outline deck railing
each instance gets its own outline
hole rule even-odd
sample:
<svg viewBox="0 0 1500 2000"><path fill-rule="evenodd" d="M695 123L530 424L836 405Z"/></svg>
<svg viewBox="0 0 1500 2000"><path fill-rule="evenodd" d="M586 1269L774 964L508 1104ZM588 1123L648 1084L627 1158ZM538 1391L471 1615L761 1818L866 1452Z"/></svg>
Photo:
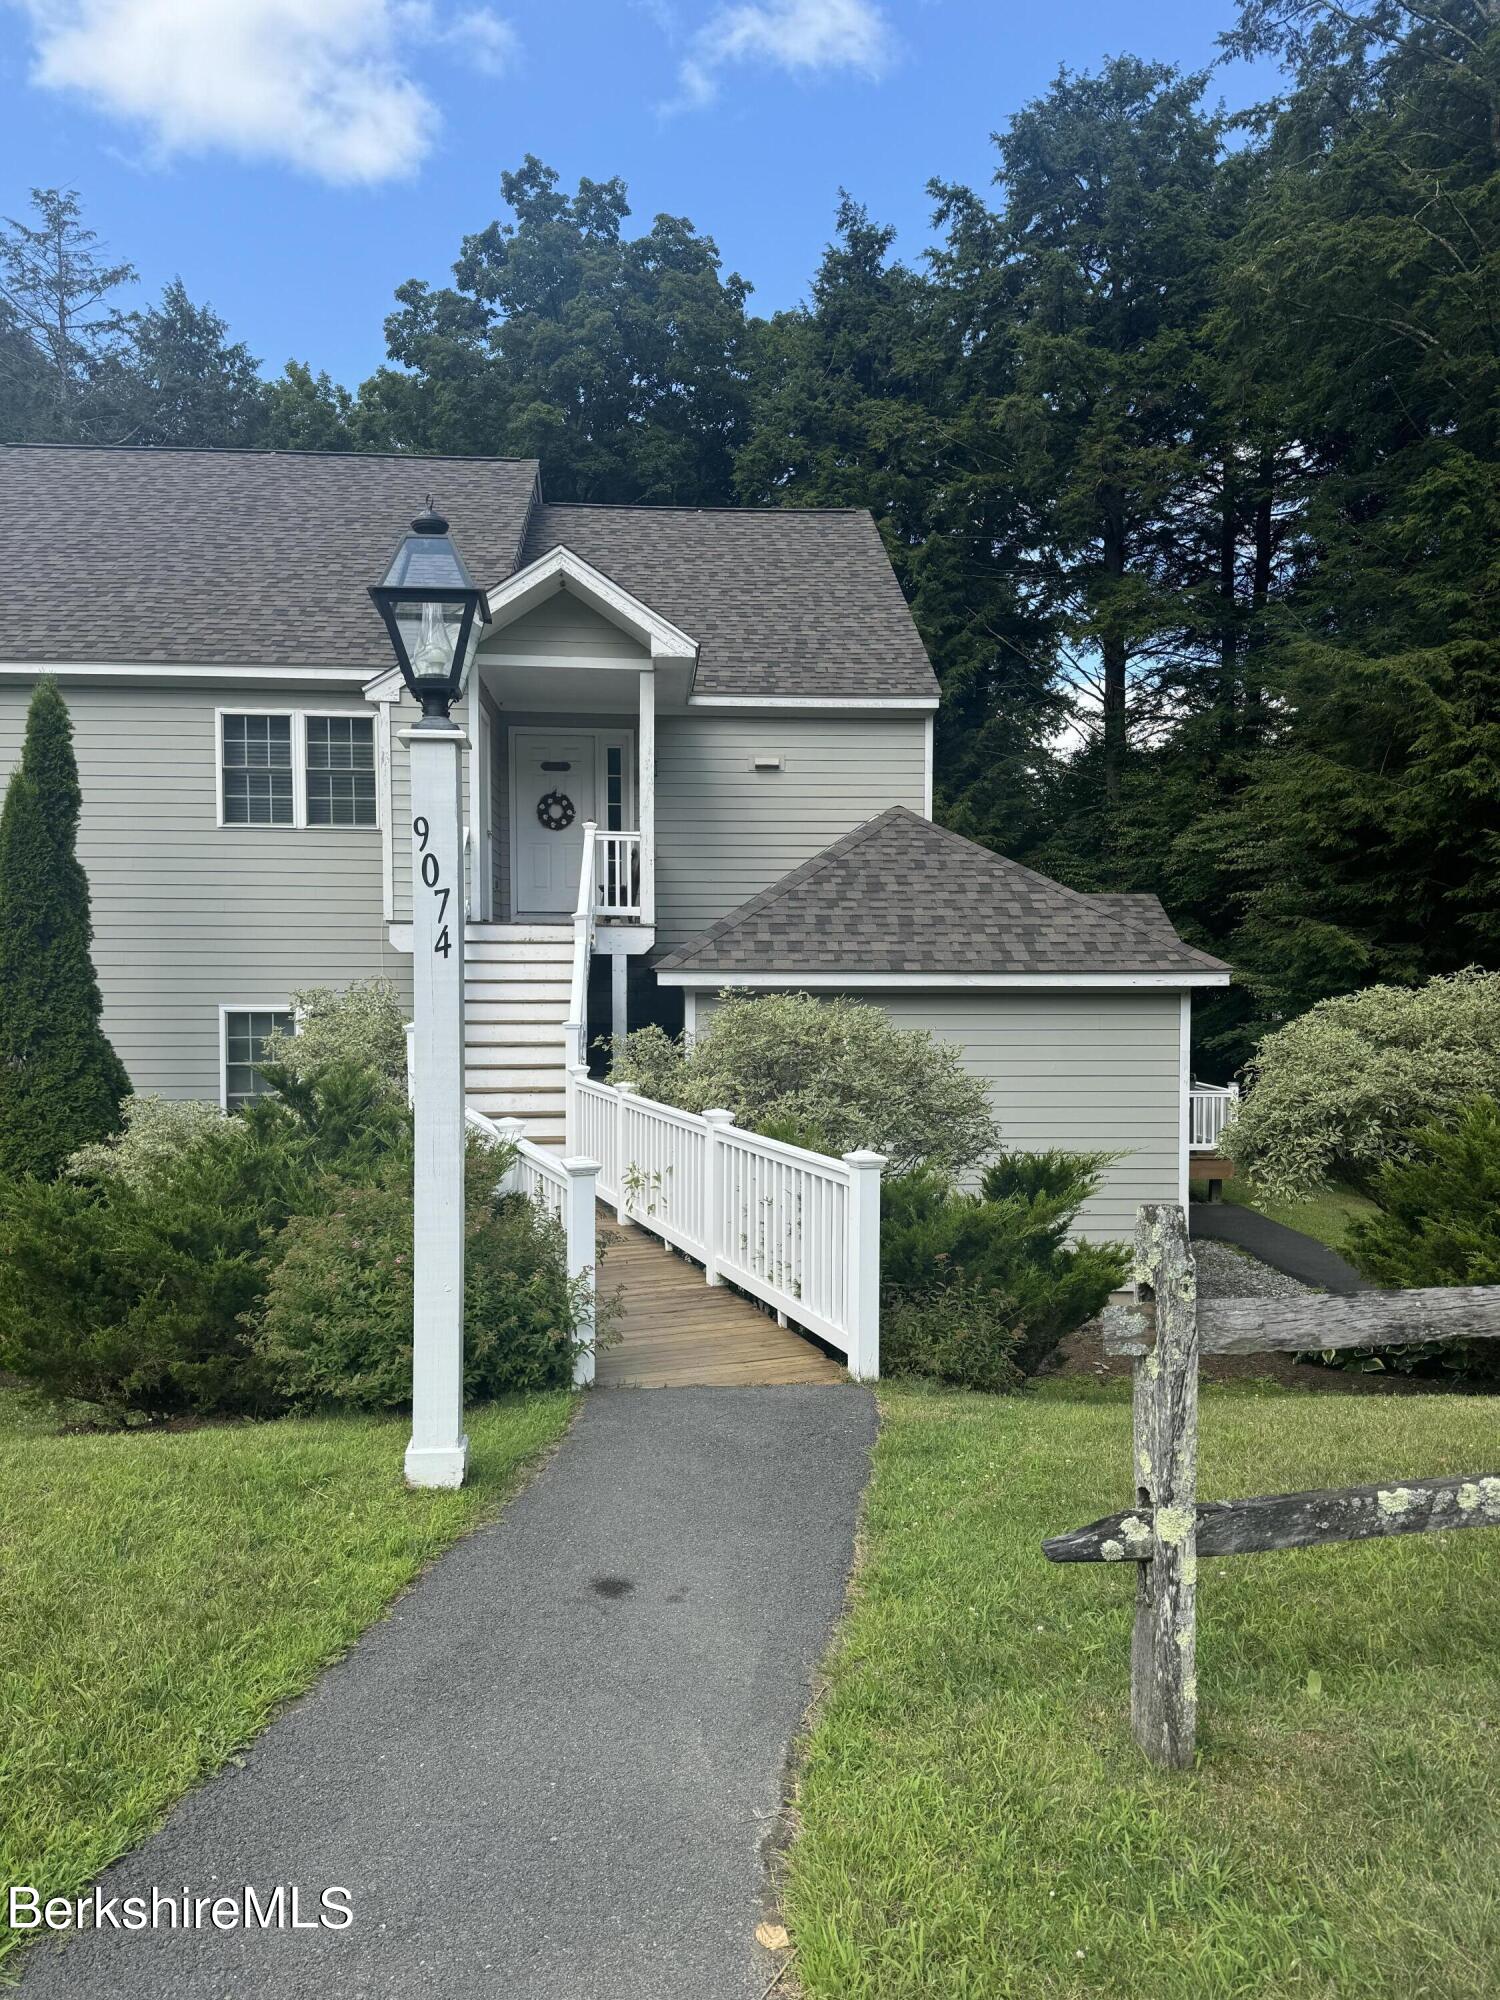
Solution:
<svg viewBox="0 0 1500 2000"><path fill-rule="evenodd" d="M640 832L597 830L594 839L594 911L600 917L608 919L634 919L640 917L639 882L641 838Z"/></svg>
<svg viewBox="0 0 1500 2000"><path fill-rule="evenodd" d="M1192 1151L1212 1152L1217 1148L1223 1131L1238 1105L1239 1091L1237 1085L1213 1086L1195 1081L1191 1084L1189 1114L1189 1146Z"/></svg>
<svg viewBox="0 0 1500 2000"><path fill-rule="evenodd" d="M494 1144L507 1143L515 1147L515 1159L501 1183L501 1192L525 1194L561 1224L565 1235L567 1271L570 1282L581 1283L587 1303L578 1336L590 1343L574 1360L574 1383L580 1387L593 1381L595 1372L593 1341L596 1288L596 1198L597 1162L587 1157L558 1157L556 1153L538 1146L525 1137L523 1120L492 1120L471 1107L466 1107L466 1125Z"/></svg>
<svg viewBox="0 0 1500 2000"><path fill-rule="evenodd" d="M623 1222L634 1222L701 1263L709 1286L728 1281L844 1353L851 1375L873 1380L879 1373L879 1240L881 1155L861 1151L836 1159L739 1129L725 1110L694 1114L642 1097L629 1088L594 1081L576 1064L568 1073L568 1143L598 1163L598 1189Z"/></svg>

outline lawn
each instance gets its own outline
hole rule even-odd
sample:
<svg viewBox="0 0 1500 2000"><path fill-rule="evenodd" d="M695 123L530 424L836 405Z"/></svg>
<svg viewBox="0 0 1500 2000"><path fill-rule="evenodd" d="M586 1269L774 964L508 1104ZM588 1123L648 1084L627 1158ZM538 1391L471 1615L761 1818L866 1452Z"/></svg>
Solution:
<svg viewBox="0 0 1500 2000"><path fill-rule="evenodd" d="M1252 1208L1270 1219L1312 1237L1336 1251L1343 1252L1349 1227L1356 1218L1377 1214L1376 1206L1369 1198L1346 1186L1335 1185L1320 1189L1316 1195L1293 1201L1272 1200L1246 1180L1232 1179L1224 1183L1223 1192L1227 1202ZM1199 1195L1206 1193L1206 1186L1199 1186Z"/></svg>
<svg viewBox="0 0 1500 2000"><path fill-rule="evenodd" d="M471 1479L461 1492L407 1492L399 1473L409 1420L340 1418L111 1435L54 1435L13 1392L0 1392L0 1572L5 1576L0 1638L0 1883L33 1883L57 1895L80 1891L114 1858L142 1840L179 1796L255 1734L278 1706L342 1653L429 1561L500 1503L532 1460L564 1432L574 1400L564 1393L519 1398L470 1411Z"/></svg>
<svg viewBox="0 0 1500 2000"><path fill-rule="evenodd" d="M1038 1552L1042 1535L1101 1516L1128 1498L1128 1384L1055 1383L1019 1401L889 1386L865 1518L862 1567L806 1752L783 1902L809 2000L1290 2000L1478 2000L1500 1986L1500 1536L1479 1532L1213 1561L1200 1574L1200 1764L1193 1774L1155 1772L1136 1753L1126 1720L1133 1576L1109 1565L1049 1566ZM1500 1471L1500 1398L1314 1398L1238 1384L1203 1391L1201 1492L1204 1498L1349 1483L1395 1474Z"/></svg>

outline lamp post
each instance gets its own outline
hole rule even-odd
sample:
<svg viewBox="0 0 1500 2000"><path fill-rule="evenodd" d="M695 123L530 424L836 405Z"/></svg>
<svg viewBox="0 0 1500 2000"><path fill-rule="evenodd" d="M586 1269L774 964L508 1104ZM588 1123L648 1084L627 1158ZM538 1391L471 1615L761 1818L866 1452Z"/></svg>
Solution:
<svg viewBox="0 0 1500 2000"><path fill-rule="evenodd" d="M412 822L414 1226L413 1426L405 1458L405 1478L413 1486L457 1487L466 1475L467 1444L463 1426L464 1192L464 1039L463 988L465 905L462 844L461 757L468 740L449 712L464 688L488 606L474 585L443 520L428 501L370 595L384 619L404 682L421 707L421 717L400 736L409 752Z"/></svg>

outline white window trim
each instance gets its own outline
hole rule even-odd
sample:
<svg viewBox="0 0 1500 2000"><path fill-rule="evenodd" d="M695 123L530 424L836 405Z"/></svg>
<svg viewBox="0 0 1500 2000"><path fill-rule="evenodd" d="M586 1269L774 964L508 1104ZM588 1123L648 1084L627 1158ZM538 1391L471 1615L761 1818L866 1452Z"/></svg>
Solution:
<svg viewBox="0 0 1500 2000"><path fill-rule="evenodd" d="M305 830L317 833L371 833L383 831L389 821L389 728L382 732L379 717L371 718L368 706L351 703L335 706L292 707L284 703L246 702L215 708L215 763L216 823L221 829L229 825L224 816L224 718L228 715L285 716L291 723L293 814L290 824L239 820L231 824L234 832ZM375 721L374 738L375 764L375 822L367 826L309 824L307 813L307 721L314 718L343 718ZM382 783L382 756L386 774Z"/></svg>
<svg viewBox="0 0 1500 2000"><path fill-rule="evenodd" d="M230 1014L265 1012L285 1013L293 1017L295 1032L296 1012L289 999L274 1000L238 1001L219 1004L219 1085L218 1098L220 1109L228 1113L227 1066L227 1019Z"/></svg>

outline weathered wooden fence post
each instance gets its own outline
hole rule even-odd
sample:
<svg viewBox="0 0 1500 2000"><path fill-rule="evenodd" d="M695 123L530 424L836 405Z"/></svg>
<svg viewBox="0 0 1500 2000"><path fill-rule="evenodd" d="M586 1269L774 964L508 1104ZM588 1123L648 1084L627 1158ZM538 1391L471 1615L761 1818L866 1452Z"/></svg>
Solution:
<svg viewBox="0 0 1500 2000"><path fill-rule="evenodd" d="M1155 1348L1134 1360L1134 1482L1141 1519L1125 1524L1126 1535L1150 1540L1150 1559L1138 1564L1137 1607L1132 1643L1132 1729L1139 1746L1157 1764L1187 1768L1194 1762L1196 1713L1196 1509L1198 1358L1196 1279L1183 1210L1175 1204L1151 1204L1139 1209L1135 1242L1137 1300L1155 1299Z"/></svg>

